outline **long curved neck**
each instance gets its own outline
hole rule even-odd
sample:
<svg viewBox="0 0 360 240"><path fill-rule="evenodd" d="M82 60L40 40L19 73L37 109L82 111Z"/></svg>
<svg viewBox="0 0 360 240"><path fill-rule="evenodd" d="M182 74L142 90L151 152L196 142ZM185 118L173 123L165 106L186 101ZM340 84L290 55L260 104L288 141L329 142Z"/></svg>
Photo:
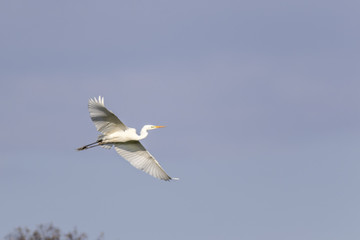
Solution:
<svg viewBox="0 0 360 240"><path fill-rule="evenodd" d="M141 140L147 137L148 133L148 128L145 126L141 129L140 134L138 137L140 138L137 140Z"/></svg>

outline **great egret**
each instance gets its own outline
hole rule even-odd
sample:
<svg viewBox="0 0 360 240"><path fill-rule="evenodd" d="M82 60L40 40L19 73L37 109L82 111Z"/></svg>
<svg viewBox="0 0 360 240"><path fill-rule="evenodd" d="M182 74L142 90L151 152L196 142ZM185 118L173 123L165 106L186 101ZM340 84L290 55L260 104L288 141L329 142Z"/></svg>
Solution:
<svg viewBox="0 0 360 240"><path fill-rule="evenodd" d="M110 111L105 106L103 97L99 96L99 98L94 98L89 100L88 107L91 119L94 123L98 131L102 133L96 142L84 146L77 149L78 151L83 150L98 146L100 146L109 149L113 146L119 155L120 155L136 168L145 172L156 178L167 181L172 180L178 180L178 178L171 178L163 169L158 162L143 146L140 141L148 136L148 130L158 129L165 126L146 125L142 128L139 136L136 132L135 128L129 128L124 124Z"/></svg>

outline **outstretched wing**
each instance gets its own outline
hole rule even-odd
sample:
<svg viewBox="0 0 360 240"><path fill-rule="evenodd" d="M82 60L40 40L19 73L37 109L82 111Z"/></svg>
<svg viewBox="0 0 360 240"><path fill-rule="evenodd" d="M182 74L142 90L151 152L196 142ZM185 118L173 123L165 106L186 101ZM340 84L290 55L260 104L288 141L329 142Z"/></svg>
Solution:
<svg viewBox="0 0 360 240"><path fill-rule="evenodd" d="M105 107L104 102L104 98L100 96L99 95L99 99L95 98L89 100L88 107L91 119L94 123L98 131L105 135L110 134L117 131L123 131L127 129L127 126L122 123L114 114Z"/></svg>
<svg viewBox="0 0 360 240"><path fill-rule="evenodd" d="M174 179L167 175L167 174L160 165L155 159L143 146L139 141L131 141L123 143L117 143L113 145L118 154L120 155L136 168L141 170L156 178L167 181Z"/></svg>

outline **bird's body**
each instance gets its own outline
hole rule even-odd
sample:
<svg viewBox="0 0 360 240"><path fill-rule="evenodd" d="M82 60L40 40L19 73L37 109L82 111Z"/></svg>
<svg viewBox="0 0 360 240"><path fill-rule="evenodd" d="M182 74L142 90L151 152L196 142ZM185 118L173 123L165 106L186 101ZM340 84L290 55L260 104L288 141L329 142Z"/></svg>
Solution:
<svg viewBox="0 0 360 240"><path fill-rule="evenodd" d="M142 139L144 139L137 135L136 130L133 128L128 128L127 130L123 131L114 132L114 133L107 135L103 136L102 134L100 137L101 138L103 143L123 142L134 141L138 141Z"/></svg>
<svg viewBox="0 0 360 240"><path fill-rule="evenodd" d="M177 179L169 177L166 173L155 159L142 145L139 141L147 137L148 131L154 129L161 128L164 126L146 125L141 129L139 136L136 132L136 129L127 127L110 111L105 107L103 98L99 97L98 99L94 98L89 100L89 105L88 105L90 116L98 131L102 133L96 142L89 144L77 149L78 151L83 150L98 146L110 149L113 145L119 155L120 155L128 161L135 167L159 179L166 180Z"/></svg>
<svg viewBox="0 0 360 240"><path fill-rule="evenodd" d="M127 128L127 129L123 131L119 131L112 133L108 135L101 135L99 136L102 140L103 143L125 142L132 141L138 141L143 139L147 137L148 133L147 130L149 130L153 129L152 126L153 125L145 125L140 132L140 135L137 134L135 128ZM161 126L155 126L158 128L163 127Z"/></svg>

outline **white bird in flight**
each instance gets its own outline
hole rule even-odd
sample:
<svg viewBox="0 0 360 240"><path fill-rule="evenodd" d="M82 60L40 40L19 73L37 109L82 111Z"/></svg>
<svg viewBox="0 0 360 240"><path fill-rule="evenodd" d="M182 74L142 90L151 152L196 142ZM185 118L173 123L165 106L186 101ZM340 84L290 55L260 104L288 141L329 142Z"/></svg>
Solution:
<svg viewBox="0 0 360 240"><path fill-rule="evenodd" d="M136 129L128 127L124 124L110 111L105 106L103 97L99 96L99 98L89 99L88 108L91 119L94 123L98 131L102 133L96 142L86 145L77 149L78 151L83 150L98 146L100 146L109 149L113 146L119 155L120 155L136 168L141 170L156 178L167 181L172 180L178 180L178 178L171 178L164 170L157 161L143 146L140 141L148 136L148 130L151 130L164 127L164 126L145 125L141 130L139 136L136 132Z"/></svg>

